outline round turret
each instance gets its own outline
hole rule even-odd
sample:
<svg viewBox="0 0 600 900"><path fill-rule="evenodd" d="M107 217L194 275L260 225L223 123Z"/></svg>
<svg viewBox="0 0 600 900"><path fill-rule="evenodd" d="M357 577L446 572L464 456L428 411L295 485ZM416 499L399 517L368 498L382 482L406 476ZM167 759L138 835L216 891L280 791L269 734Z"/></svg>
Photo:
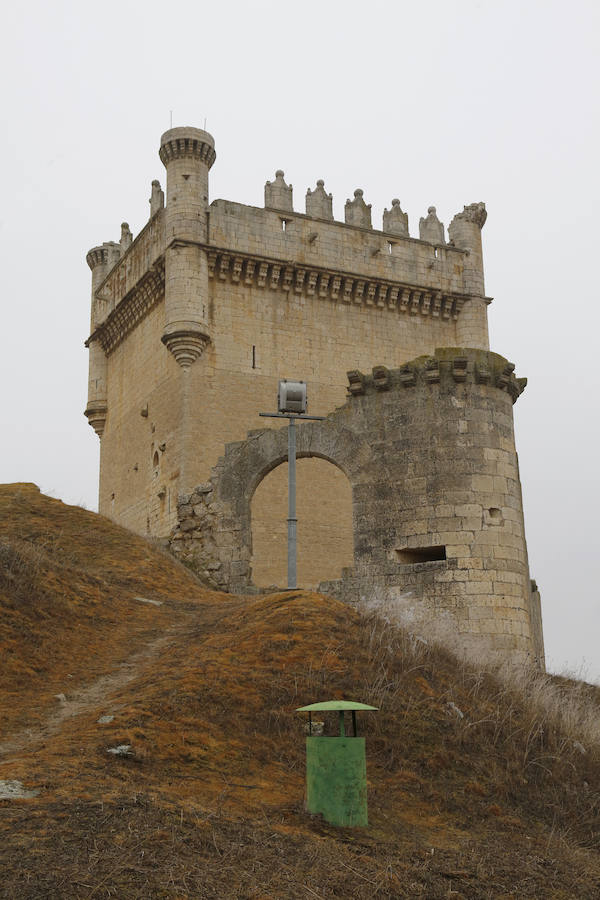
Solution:
<svg viewBox="0 0 600 900"><path fill-rule="evenodd" d="M204 162L210 170L216 158L214 138L206 131L189 126L171 128L161 136L161 144L159 152L160 158L166 168L171 161L178 159L195 159Z"/></svg>
<svg viewBox="0 0 600 900"><path fill-rule="evenodd" d="M86 261L92 272L99 266L108 264L108 252L106 247L102 246L96 246L89 250L86 256Z"/></svg>
<svg viewBox="0 0 600 900"><path fill-rule="evenodd" d="M167 170L166 235L167 243L174 239L180 239L202 242L206 241L206 212L208 208L208 173L216 157L213 137L203 130L187 126L170 129L162 135L159 156Z"/></svg>
<svg viewBox="0 0 600 900"><path fill-rule="evenodd" d="M187 368L199 357L210 340L205 311L208 304L208 271L205 251L200 247L207 242L208 173L216 157L213 137L204 130L185 126L170 129L162 135L159 156L167 170L167 199L165 211L165 324L162 341L182 367Z"/></svg>

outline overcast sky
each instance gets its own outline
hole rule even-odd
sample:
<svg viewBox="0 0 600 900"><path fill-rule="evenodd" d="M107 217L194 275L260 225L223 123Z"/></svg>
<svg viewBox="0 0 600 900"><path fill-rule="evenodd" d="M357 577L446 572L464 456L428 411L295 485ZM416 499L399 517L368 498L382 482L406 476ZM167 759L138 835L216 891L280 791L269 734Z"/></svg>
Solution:
<svg viewBox="0 0 600 900"><path fill-rule="evenodd" d="M47 493L96 510L99 442L82 414L86 404L90 277L84 254L94 245L119 238L122 220L137 234L149 216L150 180L166 176L157 154L161 133L172 124L206 127L216 139L217 160L211 172L210 196L263 206L263 185L280 166L294 186L295 208L303 212L305 191L321 177L334 196L334 217L343 220L343 204L357 186L363 188L379 229L383 208L399 196L413 236L418 236L418 220L433 203L446 226L464 204L484 200L489 213L483 234L492 349L509 358L530 381L515 410L531 574L541 587L548 667L600 678L598 397L600 388L598 283L599 239L598 2L540 0L393 2L344 0L245 2L41 2L10 5L2 21L2 213L0 217L3 286L1 375L3 416L0 481L34 481Z"/></svg>

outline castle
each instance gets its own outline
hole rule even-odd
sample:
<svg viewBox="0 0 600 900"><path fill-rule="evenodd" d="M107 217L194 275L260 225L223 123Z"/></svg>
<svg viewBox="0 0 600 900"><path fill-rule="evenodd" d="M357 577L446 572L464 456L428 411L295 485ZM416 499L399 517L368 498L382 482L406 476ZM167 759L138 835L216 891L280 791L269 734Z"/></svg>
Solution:
<svg viewBox="0 0 600 900"><path fill-rule="evenodd" d="M539 592L529 575L511 407L526 384L507 360L489 351L481 235L487 212L481 202L464 207L445 230L433 206L419 222L419 239L409 235L408 218L396 198L384 212L382 230L375 229L361 189L345 202L345 223L333 220L332 197L321 180L306 193L305 214L294 210L292 189L280 169L266 185L264 209L208 198L209 171L216 158L213 136L196 128L180 127L162 134L159 156L167 171L166 202L158 180L152 183L149 222L135 239L123 223L120 242L106 242L86 254L93 275L87 419L101 438L99 511L137 532L168 538L174 552L224 589L241 592L284 582L286 432L266 427L258 413L273 411L279 378L306 380L311 412L326 419L298 426L299 581L352 601L381 591L405 605L413 619L443 619L464 651L544 665Z"/></svg>

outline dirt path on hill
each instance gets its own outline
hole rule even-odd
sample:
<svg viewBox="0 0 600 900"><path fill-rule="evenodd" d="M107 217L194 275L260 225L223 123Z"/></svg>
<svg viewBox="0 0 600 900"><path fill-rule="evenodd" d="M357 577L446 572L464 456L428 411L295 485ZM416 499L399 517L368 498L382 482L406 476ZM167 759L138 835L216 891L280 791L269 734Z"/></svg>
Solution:
<svg viewBox="0 0 600 900"><path fill-rule="evenodd" d="M171 625L157 637L153 638L140 649L121 662L113 672L99 677L89 685L69 693L64 700L57 695L57 709L48 715L42 725L30 728L21 729L0 742L0 757L17 752L43 742L60 731L64 721L86 712L96 709L101 716L110 704L110 699L116 692L139 676L146 667L159 657L164 648L178 641L190 628L199 626L210 627L243 604L234 602L225 605L201 606L185 613L183 619Z"/></svg>

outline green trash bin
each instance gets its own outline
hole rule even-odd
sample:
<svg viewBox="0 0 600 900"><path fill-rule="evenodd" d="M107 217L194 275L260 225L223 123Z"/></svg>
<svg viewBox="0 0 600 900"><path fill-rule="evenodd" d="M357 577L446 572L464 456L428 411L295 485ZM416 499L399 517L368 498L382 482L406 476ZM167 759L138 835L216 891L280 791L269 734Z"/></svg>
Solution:
<svg viewBox="0 0 600 900"><path fill-rule="evenodd" d="M296 710L309 713L309 735L306 739L306 807L310 813L323 815L326 821L337 826L368 826L365 739L357 736L356 712L362 710L376 710L376 707L352 701L334 700L307 705ZM335 737L317 736L312 734L312 712L338 711L339 715L340 735ZM352 712L353 736L346 736L344 714L347 710Z"/></svg>

